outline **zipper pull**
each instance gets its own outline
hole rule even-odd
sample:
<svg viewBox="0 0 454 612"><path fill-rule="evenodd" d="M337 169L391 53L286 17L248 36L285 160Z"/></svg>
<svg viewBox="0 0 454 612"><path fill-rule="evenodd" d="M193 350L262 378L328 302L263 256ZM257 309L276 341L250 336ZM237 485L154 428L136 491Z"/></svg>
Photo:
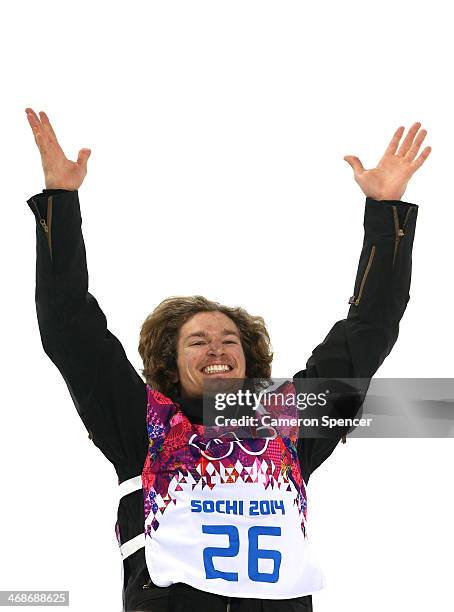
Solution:
<svg viewBox="0 0 454 612"><path fill-rule="evenodd" d="M399 228L398 232L398 236L401 237L405 235L404 230L401 228Z"/></svg>
<svg viewBox="0 0 454 612"><path fill-rule="evenodd" d="M46 232L47 234L48 230L48 227L45 219L41 218L41 215L38 206L35 201L33 197L32 200L32 201L38 217L39 217L39 221L41 225Z"/></svg>
<svg viewBox="0 0 454 612"><path fill-rule="evenodd" d="M147 583L143 585L142 589L145 590L151 588L151 577Z"/></svg>

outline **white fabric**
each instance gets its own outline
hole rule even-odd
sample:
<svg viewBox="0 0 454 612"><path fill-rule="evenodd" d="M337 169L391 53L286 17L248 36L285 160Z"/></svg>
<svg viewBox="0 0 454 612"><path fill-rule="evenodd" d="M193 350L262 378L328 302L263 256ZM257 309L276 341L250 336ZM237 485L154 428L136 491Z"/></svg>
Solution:
<svg viewBox="0 0 454 612"><path fill-rule="evenodd" d="M142 489L142 479L141 475L134 477L125 481L120 484L118 489L119 493L119 500L126 495L135 491Z"/></svg>
<svg viewBox="0 0 454 612"><path fill-rule="evenodd" d="M239 479L234 482L217 481L214 487L204 486L185 474L183 483L177 476L172 480L166 498L156 499L158 506L164 508L155 515L159 522L157 529L151 528L145 539L145 554L147 566L153 583L163 588L179 581L202 590L225 596L272 599L283 599L297 597L316 592L325 586L323 576L312 555L301 526L303 514L298 511L296 500L298 493L292 481L277 483L266 487L260 472L260 458L251 469L252 482ZM146 531L154 517L151 512L145 523ZM220 533L210 533L210 529L221 529ZM269 533L259 534L260 529Z"/></svg>
<svg viewBox="0 0 454 612"><path fill-rule="evenodd" d="M145 542L143 533L142 533L121 545L120 550L122 555L123 561L128 557L144 546ZM119 499L137 490L142 490L142 475L134 477L123 482L119 485Z"/></svg>
<svg viewBox="0 0 454 612"><path fill-rule="evenodd" d="M131 555L144 546L145 544L144 534L142 533L120 546L120 549L123 559L124 560Z"/></svg>

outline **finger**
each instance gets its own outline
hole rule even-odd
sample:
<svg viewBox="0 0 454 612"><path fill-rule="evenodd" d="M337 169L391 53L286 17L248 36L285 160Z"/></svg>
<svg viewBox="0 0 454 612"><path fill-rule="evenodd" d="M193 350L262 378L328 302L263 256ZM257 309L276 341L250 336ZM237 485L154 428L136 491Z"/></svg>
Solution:
<svg viewBox="0 0 454 612"><path fill-rule="evenodd" d="M31 107L27 107L25 110L26 113L28 118L31 118L40 123L40 121L38 117Z"/></svg>
<svg viewBox="0 0 454 612"><path fill-rule="evenodd" d="M80 150L78 156L77 163L85 168L86 168L87 162L91 154L91 150L86 148Z"/></svg>
<svg viewBox="0 0 454 612"><path fill-rule="evenodd" d="M413 170L413 172L420 168L421 166L428 157L432 150L431 146L427 146L422 152L416 160L412 162L411 166Z"/></svg>
<svg viewBox="0 0 454 612"><path fill-rule="evenodd" d="M33 130L34 137L40 153L42 157L45 155L47 142L42 133L37 130L39 129L35 128Z"/></svg>
<svg viewBox="0 0 454 612"><path fill-rule="evenodd" d="M405 128L401 125L395 132L385 152L385 155L394 155L396 151Z"/></svg>
<svg viewBox="0 0 454 612"><path fill-rule="evenodd" d="M358 157L354 156L344 156L343 160L347 161L352 168L354 172L355 176L363 173L364 172L364 168L361 162Z"/></svg>
<svg viewBox="0 0 454 612"><path fill-rule="evenodd" d="M32 109L30 108L26 108L27 118L32 129L35 128L41 130L41 123L39 119Z"/></svg>
<svg viewBox="0 0 454 612"><path fill-rule="evenodd" d="M44 129L50 139L55 141L58 145L58 141L55 133L48 117L44 111L40 111L39 116L40 114L41 121Z"/></svg>
<svg viewBox="0 0 454 612"><path fill-rule="evenodd" d="M35 139L35 141L40 151L43 152L46 142L45 138L43 136L41 123L35 113L31 109L27 109L27 117Z"/></svg>
<svg viewBox="0 0 454 612"><path fill-rule="evenodd" d="M412 162L416 156L417 155L422 143L424 140L427 134L427 130L421 130L418 134L417 136L405 157L407 159Z"/></svg>
<svg viewBox="0 0 454 612"><path fill-rule="evenodd" d="M405 156L408 151L409 150L418 131L422 123L416 122L410 128L406 137L400 146L396 154L399 158Z"/></svg>

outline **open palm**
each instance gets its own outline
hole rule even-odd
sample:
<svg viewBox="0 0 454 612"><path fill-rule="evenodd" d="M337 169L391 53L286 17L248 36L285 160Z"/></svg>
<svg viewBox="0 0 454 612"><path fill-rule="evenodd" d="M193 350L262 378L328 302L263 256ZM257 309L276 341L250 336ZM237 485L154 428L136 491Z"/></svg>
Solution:
<svg viewBox="0 0 454 612"><path fill-rule="evenodd" d="M402 125L395 132L384 154L376 168L369 170L365 169L357 156L345 156L344 160L348 162L354 171L354 178L361 188L365 195L377 200L400 200L412 175L420 168L431 152L431 147L426 147L417 158L418 152L428 132L424 129L420 131L421 124L418 122L413 124L403 142L399 145L405 129Z"/></svg>
<svg viewBox="0 0 454 612"><path fill-rule="evenodd" d="M45 177L45 185L47 189L58 189L77 190L81 185L87 173L87 162L92 150L84 148L79 151L78 158L76 162L67 159L61 147L58 142L54 131L46 113L40 111L39 118L31 108L26 108L27 117L35 138L40 154Z"/></svg>

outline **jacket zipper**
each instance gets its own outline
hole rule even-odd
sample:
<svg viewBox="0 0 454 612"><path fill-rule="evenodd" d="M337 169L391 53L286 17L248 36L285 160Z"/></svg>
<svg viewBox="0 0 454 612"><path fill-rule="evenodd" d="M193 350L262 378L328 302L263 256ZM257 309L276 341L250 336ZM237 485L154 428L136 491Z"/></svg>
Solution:
<svg viewBox="0 0 454 612"><path fill-rule="evenodd" d="M371 248L371 251L369 257L359 288L358 295L350 298L349 303L358 306L360 302L363 292L366 281L374 258L376 247L374 244Z"/></svg>
<svg viewBox="0 0 454 612"><path fill-rule="evenodd" d="M411 212L412 208L411 207L407 210L402 229L399 225L399 220L396 206L392 206L393 212L395 231L395 242L393 260L393 266L394 264L398 247L401 239L405 234L405 229L409 216Z"/></svg>
<svg viewBox="0 0 454 612"><path fill-rule="evenodd" d="M46 214L47 220L42 218L40 214L39 209L33 198L32 200L36 211L39 217L39 222L46 234L51 260L52 258L52 250L51 235L52 213L52 203L53 196L48 196L47 205L47 212Z"/></svg>
<svg viewBox="0 0 454 612"><path fill-rule="evenodd" d="M52 249L51 234L52 218L52 214L53 196L49 196L47 202L47 225L46 223L47 231L47 238L49 247L50 255L51 260L52 258Z"/></svg>

